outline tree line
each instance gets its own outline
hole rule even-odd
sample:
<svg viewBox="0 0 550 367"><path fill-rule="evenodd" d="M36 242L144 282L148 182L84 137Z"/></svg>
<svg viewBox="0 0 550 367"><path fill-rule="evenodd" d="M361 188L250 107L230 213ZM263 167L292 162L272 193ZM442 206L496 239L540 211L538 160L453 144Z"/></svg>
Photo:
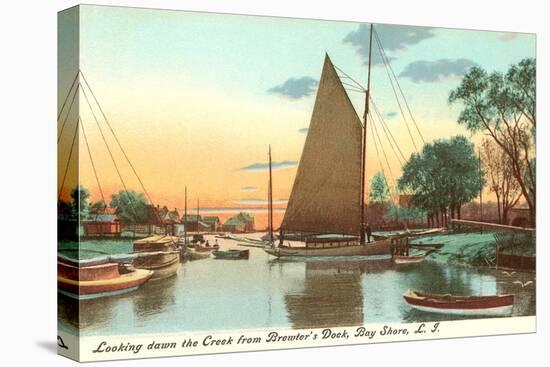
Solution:
<svg viewBox="0 0 550 367"><path fill-rule="evenodd" d="M451 91L448 100L451 105L460 104L462 108L456 121L473 134L485 134L477 153L474 144L462 135L437 140L425 145L420 152L412 154L403 167L403 174L397 181L398 190L410 194L413 206L425 213L429 226L445 226L449 217L461 219L461 207L479 196L485 185L495 195L499 223L508 223L510 209L523 199L529 208L531 223L535 224L536 202L536 169L535 146L536 112L536 67L535 60L528 58L510 66L506 73L494 72L490 73L479 67L473 67L463 77L458 87ZM375 207L382 202L387 202L389 191L387 183L382 174L378 173L372 179L369 197L370 205Z"/></svg>
<svg viewBox="0 0 550 367"><path fill-rule="evenodd" d="M143 194L132 190L124 191L124 190L112 195L109 207L115 209L115 212L122 222L131 223L148 223L151 219L151 207ZM71 220L84 220L89 219L91 215L104 213L108 205L102 200L94 202L90 201L90 193L88 189L82 186L78 186L71 191L69 201L58 200L58 215L64 219Z"/></svg>

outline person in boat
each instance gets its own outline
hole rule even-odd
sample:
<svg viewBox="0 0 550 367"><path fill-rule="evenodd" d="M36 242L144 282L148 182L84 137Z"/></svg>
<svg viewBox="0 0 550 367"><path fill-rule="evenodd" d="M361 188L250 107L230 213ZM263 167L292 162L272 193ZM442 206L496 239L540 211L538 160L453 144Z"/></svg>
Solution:
<svg viewBox="0 0 550 367"><path fill-rule="evenodd" d="M205 244L205 247L208 247L209 249L210 245L208 239Z"/></svg>
<svg viewBox="0 0 550 367"><path fill-rule="evenodd" d="M367 243L370 243L371 241L370 239L372 234L372 230L369 224L367 223L365 230L366 230L367 239Z"/></svg>
<svg viewBox="0 0 550 367"><path fill-rule="evenodd" d="M219 248L218 240L216 238L215 241L214 248Z"/></svg>

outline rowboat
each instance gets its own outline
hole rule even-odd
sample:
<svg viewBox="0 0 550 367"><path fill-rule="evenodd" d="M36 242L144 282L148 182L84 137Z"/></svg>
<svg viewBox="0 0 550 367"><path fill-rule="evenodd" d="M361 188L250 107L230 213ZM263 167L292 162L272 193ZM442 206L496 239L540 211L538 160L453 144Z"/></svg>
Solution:
<svg viewBox="0 0 550 367"><path fill-rule="evenodd" d="M223 251L217 250L212 252L216 259L230 259L234 260L241 259L248 259L249 257L249 250L230 249L228 250L221 250Z"/></svg>
<svg viewBox="0 0 550 367"><path fill-rule="evenodd" d="M210 252L215 249L212 247L208 247L201 245L197 243L196 245L195 243L194 250L197 252Z"/></svg>
<svg viewBox="0 0 550 367"><path fill-rule="evenodd" d="M505 316L510 315L514 302L514 295L510 294L483 296L454 296L449 294L441 295L408 290L403 296L406 302L412 307L419 310L427 312L450 314L456 315L489 316Z"/></svg>
<svg viewBox="0 0 550 367"><path fill-rule="evenodd" d="M190 260L199 260L209 258L211 253L210 251L206 252L197 252L196 249L192 248L194 249L188 249L188 250L185 255L186 258Z"/></svg>
<svg viewBox="0 0 550 367"><path fill-rule="evenodd" d="M419 242L421 243L412 243L408 246L411 248L426 250L434 250L441 249L444 245L444 243L423 243Z"/></svg>
<svg viewBox="0 0 550 367"><path fill-rule="evenodd" d="M153 276L153 271L148 270L134 269L133 267L116 263L108 263L80 266L76 265L74 262L70 264L64 262L58 261L58 275L57 280L59 293L75 299L84 300L126 293L135 290L147 281Z"/></svg>
<svg viewBox="0 0 550 367"><path fill-rule="evenodd" d="M412 256L398 255L394 255L393 258L393 262L396 264L408 264L419 263L423 261L424 261L425 257L424 255Z"/></svg>
<svg viewBox="0 0 550 367"><path fill-rule="evenodd" d="M176 275L180 267L180 253L177 246L178 238L173 236L151 236L134 242L134 253L139 255L141 253L147 253L148 256L137 257L133 262L134 268L148 270L154 272L151 281L163 279Z"/></svg>

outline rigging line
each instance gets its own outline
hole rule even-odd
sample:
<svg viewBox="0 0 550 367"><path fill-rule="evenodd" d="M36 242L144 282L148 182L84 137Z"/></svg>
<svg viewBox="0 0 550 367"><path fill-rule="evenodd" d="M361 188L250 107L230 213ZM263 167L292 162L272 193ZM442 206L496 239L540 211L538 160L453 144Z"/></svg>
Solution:
<svg viewBox="0 0 550 367"><path fill-rule="evenodd" d="M406 162L407 160L401 150L398 143L397 142L382 116L371 95L370 100L374 108L374 110L377 116L381 123L383 129L386 135L386 137L390 136L392 141L400 155L401 159L398 156L398 160L399 160L402 167L403 167L403 163L401 162ZM395 151L394 147L392 145L392 149ZM391 141L390 144L391 146Z"/></svg>
<svg viewBox="0 0 550 367"><path fill-rule="evenodd" d="M360 89L367 91L366 90L359 82L358 82L350 76L340 68L338 66L334 65L334 66L337 70L343 74L344 74L344 76L352 81L360 87Z"/></svg>
<svg viewBox="0 0 550 367"><path fill-rule="evenodd" d="M70 95L73 88L74 87L79 75L79 72L77 72L75 77L67 94L60 110L58 113L57 120L59 120L67 101Z"/></svg>
<svg viewBox="0 0 550 367"><path fill-rule="evenodd" d="M410 107L397 77L396 76L390 61L387 56L376 31L375 32L375 36L378 40L379 46L386 60L386 63L397 85L399 91L402 97L408 112L423 143L426 144L424 137L418 125Z"/></svg>
<svg viewBox="0 0 550 367"><path fill-rule="evenodd" d="M391 149L395 156L397 161L401 167L402 169L403 167L403 163L400 157L397 152L397 151L388 134L382 123L380 123L383 132L385 137L388 142ZM377 118L379 119L379 117L377 114ZM380 121L381 120L377 121L380 122Z"/></svg>
<svg viewBox="0 0 550 367"><path fill-rule="evenodd" d="M415 150L418 152L418 148L416 144L409 126L399 98L389 71L388 67L385 68L392 90L398 105L400 111L406 126L408 132L412 142ZM378 38L376 36L375 38L378 45L378 49L385 66L387 66L387 62L382 52L382 47L380 42Z"/></svg>
<svg viewBox="0 0 550 367"><path fill-rule="evenodd" d="M378 144L377 144L373 128L374 125L371 117L369 117L371 121L370 127L371 131L371 135L373 136L373 140L376 154L379 165L381 171L387 186L388 186L388 192L393 203L394 200L392 192L390 189L384 167L381 160L378 148Z"/></svg>
<svg viewBox="0 0 550 367"><path fill-rule="evenodd" d="M134 215L136 222L138 217L133 204L133 200L129 193L126 185L114 158L114 157L105 137L105 136L94 111L92 108L87 95L83 87L82 91L88 106L92 114L100 132L100 134L105 144L107 149L116 171L123 186L125 192L128 199Z"/></svg>
<svg viewBox="0 0 550 367"><path fill-rule="evenodd" d="M81 128L85 143L91 163L91 164L96 181L100 192L101 197L105 207L106 208L107 203L105 199L105 198L96 169L89 144L85 130L84 125L81 119L79 117L80 128Z"/></svg>
<svg viewBox="0 0 550 367"><path fill-rule="evenodd" d="M371 117L371 123L373 127L375 135L379 142L380 148L383 154L388 170L390 174L390 177L394 187L396 187L394 176L386 153L383 147L382 142L378 133L378 130L375 123L374 119Z"/></svg>
<svg viewBox="0 0 550 367"><path fill-rule="evenodd" d="M353 89L349 87L345 87L345 89L346 91L359 93L364 95L365 93L364 91L356 90L358 89Z"/></svg>
<svg viewBox="0 0 550 367"><path fill-rule="evenodd" d="M356 86L352 84L347 83L342 81L340 81L341 83L342 84L347 86L351 88L353 88L363 93L365 92L365 91Z"/></svg>
<svg viewBox="0 0 550 367"><path fill-rule="evenodd" d="M75 129L71 146L64 173L62 181L58 195L58 202L61 198L61 197L64 187L70 163L73 152L76 139L78 132L79 128L78 130L79 124L77 119Z"/></svg>
<svg viewBox="0 0 550 367"><path fill-rule="evenodd" d="M77 94L78 94L79 86L77 86L74 93L71 101L66 115L63 122L61 127L59 133L57 141L58 145L60 141L67 121L71 111ZM69 94L67 97L68 98Z"/></svg>
<svg viewBox="0 0 550 367"><path fill-rule="evenodd" d="M141 179L122 146L112 127L107 118L100 104L82 71L80 71L84 81L92 96L101 113L119 148L122 152L127 162L131 168L137 179L140 185L151 205L153 205L153 202ZM159 219L161 223L162 221L159 214L157 213L158 220Z"/></svg>

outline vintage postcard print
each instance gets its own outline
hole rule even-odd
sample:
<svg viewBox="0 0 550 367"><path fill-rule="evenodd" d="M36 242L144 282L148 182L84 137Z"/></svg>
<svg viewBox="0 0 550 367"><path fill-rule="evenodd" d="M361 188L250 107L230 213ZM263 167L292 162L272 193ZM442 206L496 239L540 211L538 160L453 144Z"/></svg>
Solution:
<svg viewBox="0 0 550 367"><path fill-rule="evenodd" d="M536 36L527 34L387 24L248 16L132 8L81 5L59 12L58 73L58 353L80 361L105 360L534 332L536 305L536 153Z"/></svg>

